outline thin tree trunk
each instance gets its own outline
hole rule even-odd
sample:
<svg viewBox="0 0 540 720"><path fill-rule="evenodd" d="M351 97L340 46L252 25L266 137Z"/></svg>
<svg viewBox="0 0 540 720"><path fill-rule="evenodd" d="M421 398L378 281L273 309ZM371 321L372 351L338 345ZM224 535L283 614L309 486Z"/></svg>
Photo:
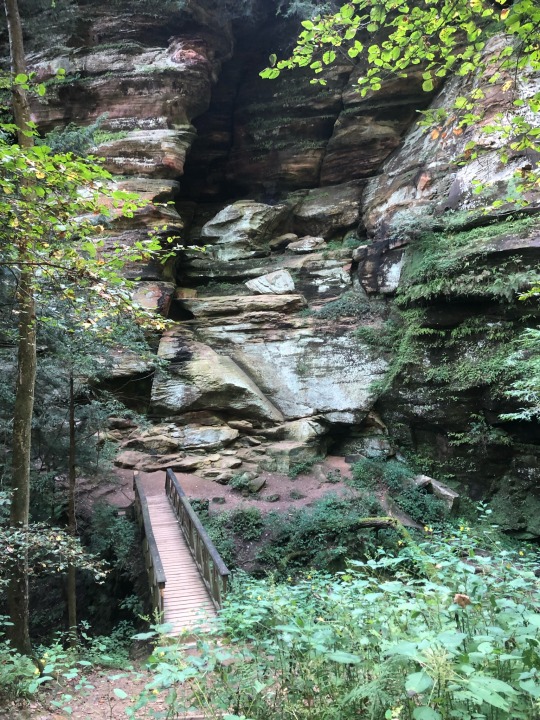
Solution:
<svg viewBox="0 0 540 720"><path fill-rule="evenodd" d="M13 427L12 462L12 489L10 523L13 528L28 528L29 516L31 428L33 409L36 372L36 327L35 306L33 292L33 275L24 270L19 277L18 294L19 327L18 360ZM8 588L8 604L10 619L13 624L10 629L10 639L19 652L28 655L32 652L29 633L28 553L27 549L14 565Z"/></svg>
<svg viewBox="0 0 540 720"><path fill-rule="evenodd" d="M72 536L76 536L76 515L75 500L76 478L76 449L75 426L75 403L73 371L71 368L69 379L69 456L68 479L68 531ZM67 598L68 612L69 642L72 647L76 647L78 643L77 628L76 570L75 566L71 562L68 566L67 579Z"/></svg>
<svg viewBox="0 0 540 720"><path fill-rule="evenodd" d="M24 48L22 27L18 4L18 0L4 0L9 35L11 68L14 77L23 74L27 74L27 69ZM12 106L14 117L18 130L18 142L21 147L31 147L35 144L33 136L30 132L31 115L26 90L19 84L12 87Z"/></svg>
<svg viewBox="0 0 540 720"><path fill-rule="evenodd" d="M36 321L33 272L21 265L17 294L19 318L18 329L18 357L13 429L12 462L12 490L10 522L15 529L27 528L29 520L31 433L36 374ZM11 621L10 636L13 644L19 652L30 655L32 651L29 632L28 555L26 551L15 564L8 588L8 607ZM26 73L26 66L21 23L17 0L4 0L10 44L11 66L14 76ZM24 133L29 130L30 113L26 91L19 85L13 85L13 110L15 122L18 128L18 140L21 147L33 147L33 136ZM29 248L26 238L21 238L18 243L19 257L22 261L27 260Z"/></svg>

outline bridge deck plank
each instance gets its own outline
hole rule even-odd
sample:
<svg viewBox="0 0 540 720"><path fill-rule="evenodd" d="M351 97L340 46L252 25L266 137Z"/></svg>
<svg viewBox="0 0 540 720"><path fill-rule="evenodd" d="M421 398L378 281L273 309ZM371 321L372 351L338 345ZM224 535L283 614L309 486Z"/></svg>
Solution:
<svg viewBox="0 0 540 720"><path fill-rule="evenodd" d="M173 625L172 634L202 626L205 619L215 616L216 611L195 564L175 517L173 509L167 499L149 496L147 499L150 518L156 542L165 573L166 581L164 596L164 621Z"/></svg>

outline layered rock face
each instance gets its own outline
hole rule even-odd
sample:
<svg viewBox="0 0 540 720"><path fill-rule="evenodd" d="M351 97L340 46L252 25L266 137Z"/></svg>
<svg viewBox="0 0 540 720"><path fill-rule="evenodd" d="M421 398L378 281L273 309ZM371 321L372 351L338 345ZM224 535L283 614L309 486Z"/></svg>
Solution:
<svg viewBox="0 0 540 720"><path fill-rule="evenodd" d="M534 159L517 155L502 167L480 126L462 133L457 126L440 127L436 138L414 124L417 110L432 101L415 78L389 84L379 93L362 99L354 90L358 68L333 65L324 89L310 84L301 74L266 83L257 73L295 28L276 19L274 8L261 3L250 26L225 19L211 0L167 6L159 16L126 2L113 11L104 4L79 3L75 33L59 28L55 46L45 52L35 40L30 63L40 78L51 81L47 105L34 104L34 115L42 130L73 121L87 125L102 116L99 151L121 186L142 193L151 203L132 220L113 223L112 234L131 244L155 226L164 237L176 237L182 247L173 261L138 264L125 270L139 281L137 301L175 320L159 342L160 369L155 374L147 405L155 428L126 438L119 461L125 466L152 469L169 465L226 482L238 469L287 471L292 464L310 460L328 451L388 456L400 449L421 455L423 463L467 483L472 495L491 495L497 505L514 507L508 527L536 537L540 528L526 508L539 481L538 440L533 428L501 421L500 414L515 409L505 394L512 377L506 367L521 329L535 323L536 308L516 301L516 292L528 288L537 270L539 239L534 218L506 222L512 205L485 214L486 199L471 192L472 178L496 180L495 193L509 195L512 171L527 168ZM485 125L506 103L502 80L487 88ZM454 165L473 137L486 151L477 165ZM452 80L433 101L434 108L451 106L464 89ZM118 378L142 373L135 358L117 359ZM58 66L68 71L64 81L52 80Z"/></svg>
<svg viewBox="0 0 540 720"><path fill-rule="evenodd" d="M500 162L501 135L484 129L512 110L513 92L527 94L539 88L539 77L530 77L526 84L504 75L492 84L488 75L465 83L460 78L450 81L433 103L432 110L454 107L456 100L474 86L482 89L486 96L474 111L483 119L464 131L451 120L428 132L420 126L412 127L400 149L382 166L380 173L369 181L363 197L363 220L369 240L356 254L359 281L367 293L395 298L393 319L403 336L393 346L394 380L378 405L400 445L438 463L440 471L455 474L474 498L488 495L500 526L526 537L539 536L538 511L540 473L538 424L504 420L519 408L507 391L519 370L519 340L525 328L538 326L538 300L521 301L517 297L538 282L540 252L539 193L529 189L525 195L527 203L520 217L516 185L539 160L531 151L512 151L506 163ZM494 38L485 53L496 57L508 43L506 38ZM471 146L478 152L478 159L463 163ZM524 116L527 121L540 125L538 117ZM474 182L484 186L482 192L474 192Z"/></svg>

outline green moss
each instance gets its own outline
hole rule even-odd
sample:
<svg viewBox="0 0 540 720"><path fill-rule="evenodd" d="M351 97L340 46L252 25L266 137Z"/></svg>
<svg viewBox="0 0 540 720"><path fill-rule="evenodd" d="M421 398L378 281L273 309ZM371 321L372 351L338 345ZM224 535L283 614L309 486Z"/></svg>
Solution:
<svg viewBox="0 0 540 720"><path fill-rule="evenodd" d="M352 291L348 291L335 300L327 303L313 314L319 318L331 320L338 320L345 317L352 318L364 318L372 315L374 311L378 307L377 303L369 300L364 296Z"/></svg>
<svg viewBox="0 0 540 720"><path fill-rule="evenodd" d="M494 243L506 235L522 236L539 223L537 216L526 216L463 231L424 232L413 242L404 267L398 295L398 303L403 306L423 300L428 300L438 296L481 296L512 300L518 292L527 289L540 277L537 265L518 256L495 263L490 261L489 256L493 251Z"/></svg>
<svg viewBox="0 0 540 720"><path fill-rule="evenodd" d="M126 138L130 133L126 131L103 131L99 130L94 133L93 137L95 145L99 145L110 142Z"/></svg>
<svg viewBox="0 0 540 720"><path fill-rule="evenodd" d="M384 380L379 383L379 390L386 391L398 377L405 385L410 378L417 383L421 377L426 386L438 386L457 393L477 387L493 386L500 394L509 387L520 371L515 363L510 363L510 358L515 356L520 327L509 321L494 322L484 315L470 318L451 329L437 329L429 326L425 310L411 309L397 312L380 328L359 328L355 333L360 340L371 345L373 349L388 354L390 358L389 366Z"/></svg>

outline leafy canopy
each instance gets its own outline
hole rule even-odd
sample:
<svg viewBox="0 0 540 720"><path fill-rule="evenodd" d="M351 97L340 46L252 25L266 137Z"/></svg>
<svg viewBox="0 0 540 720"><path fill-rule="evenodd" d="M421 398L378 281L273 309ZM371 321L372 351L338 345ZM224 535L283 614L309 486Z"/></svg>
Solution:
<svg viewBox="0 0 540 720"><path fill-rule="evenodd" d="M275 55L271 58L272 66L261 73L262 77L276 78L283 69L308 66L317 74L341 56L354 60L361 55L368 62L358 81L362 96L370 90L379 90L386 74L404 77L422 63L425 91L434 90L435 78L443 78L450 74L466 75L474 72L485 63L483 52L489 39L499 33L506 33L513 40L490 62L495 68L489 82L496 83L503 70L530 67L534 70L540 70L540 8L531 0L523 0L503 9L505 0L495 5L485 0L423 0L413 5L405 0L352 0L335 13L303 21L304 29L290 58L277 61ZM527 101L536 111L540 106L540 92Z"/></svg>
<svg viewBox="0 0 540 720"><path fill-rule="evenodd" d="M475 103L486 99L489 86L500 88L507 98L508 112L499 114L485 131L492 134L501 133L506 148L500 153L503 164L508 162L508 151L540 150L540 130L531 120L530 114L540 111L540 94L530 80L530 73L540 70L540 6L533 0L522 0L506 7L506 0L422 0L413 3L406 0L351 0L336 12L305 20L295 48L288 59L278 59L276 55L270 56L270 65L260 73L263 78L276 79L284 69L309 68L316 75L310 82L326 84L326 79L321 75L327 66L337 62L355 64L358 71L358 90L362 96L378 91L386 80L421 74L423 91L432 92L444 78L455 75L483 79L482 88L476 81L456 99L451 115L455 134L460 134L465 127L474 125L482 118ZM490 40L499 35L506 35L506 42L490 45ZM472 146L466 146L466 160L474 159ZM438 119L428 114L427 123L436 125ZM441 134L440 129L434 131L434 140Z"/></svg>

